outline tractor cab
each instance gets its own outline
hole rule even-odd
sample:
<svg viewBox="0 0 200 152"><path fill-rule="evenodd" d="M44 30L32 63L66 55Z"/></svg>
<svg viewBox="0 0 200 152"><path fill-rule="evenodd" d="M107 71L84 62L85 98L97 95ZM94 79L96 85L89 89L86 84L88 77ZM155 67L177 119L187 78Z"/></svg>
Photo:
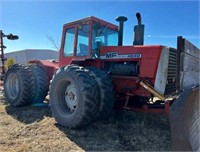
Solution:
<svg viewBox="0 0 200 152"><path fill-rule="evenodd" d="M93 17L90 17L79 20L65 24L64 25L63 29L61 46L60 55L60 65L67 65L73 62L71 61L73 60L79 60L92 59L99 58L99 50L101 46L117 46L118 44L118 26L115 25L102 20L92 16Z"/></svg>

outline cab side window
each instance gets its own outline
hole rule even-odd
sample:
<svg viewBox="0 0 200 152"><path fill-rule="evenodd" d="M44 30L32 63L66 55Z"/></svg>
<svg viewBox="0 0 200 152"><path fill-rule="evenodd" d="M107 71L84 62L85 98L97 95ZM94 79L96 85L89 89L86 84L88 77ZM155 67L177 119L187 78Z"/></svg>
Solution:
<svg viewBox="0 0 200 152"><path fill-rule="evenodd" d="M86 25L82 25L78 30L78 37L76 51L76 56L86 56L88 55L88 51L89 47L88 48L89 40L89 26L87 23Z"/></svg>
<svg viewBox="0 0 200 152"><path fill-rule="evenodd" d="M64 50L64 56L73 56L74 48L75 34L75 28L69 28L68 30L67 28L65 35Z"/></svg>

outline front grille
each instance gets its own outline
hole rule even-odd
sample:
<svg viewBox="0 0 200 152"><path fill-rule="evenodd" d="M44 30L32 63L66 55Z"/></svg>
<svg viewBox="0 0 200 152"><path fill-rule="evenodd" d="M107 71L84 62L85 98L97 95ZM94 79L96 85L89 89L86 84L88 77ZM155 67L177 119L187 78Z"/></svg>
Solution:
<svg viewBox="0 0 200 152"><path fill-rule="evenodd" d="M168 71L167 78L167 82L165 90L165 95L167 95L174 94L176 91L176 84L177 78L176 80L177 74L176 75L177 69L177 54L176 49L170 48L169 53Z"/></svg>

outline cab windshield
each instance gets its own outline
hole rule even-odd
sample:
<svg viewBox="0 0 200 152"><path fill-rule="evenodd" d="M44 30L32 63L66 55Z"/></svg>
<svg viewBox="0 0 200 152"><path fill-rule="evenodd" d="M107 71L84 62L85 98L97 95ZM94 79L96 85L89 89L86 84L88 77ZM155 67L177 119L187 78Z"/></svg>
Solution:
<svg viewBox="0 0 200 152"><path fill-rule="evenodd" d="M119 31L115 30L109 28L109 24L102 26L101 24L97 23L93 23L92 26L92 48L93 56L95 53L95 56L99 57L99 48L102 46L117 46L118 44L118 32Z"/></svg>

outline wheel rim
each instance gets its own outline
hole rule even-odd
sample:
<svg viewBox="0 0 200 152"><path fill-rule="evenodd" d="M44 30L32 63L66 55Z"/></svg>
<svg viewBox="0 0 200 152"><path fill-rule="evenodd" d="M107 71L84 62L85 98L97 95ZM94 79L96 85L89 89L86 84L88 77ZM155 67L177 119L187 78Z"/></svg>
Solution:
<svg viewBox="0 0 200 152"><path fill-rule="evenodd" d="M74 112L77 106L77 91L75 87L72 83L68 83L70 84L66 87L65 94L65 101L67 105L68 109L69 107L70 112Z"/></svg>
<svg viewBox="0 0 200 152"><path fill-rule="evenodd" d="M16 98L19 92L19 88L20 88L19 84L19 80L17 75L13 73L9 75L8 80L6 83L6 86L7 90L6 88L9 97L14 98Z"/></svg>

